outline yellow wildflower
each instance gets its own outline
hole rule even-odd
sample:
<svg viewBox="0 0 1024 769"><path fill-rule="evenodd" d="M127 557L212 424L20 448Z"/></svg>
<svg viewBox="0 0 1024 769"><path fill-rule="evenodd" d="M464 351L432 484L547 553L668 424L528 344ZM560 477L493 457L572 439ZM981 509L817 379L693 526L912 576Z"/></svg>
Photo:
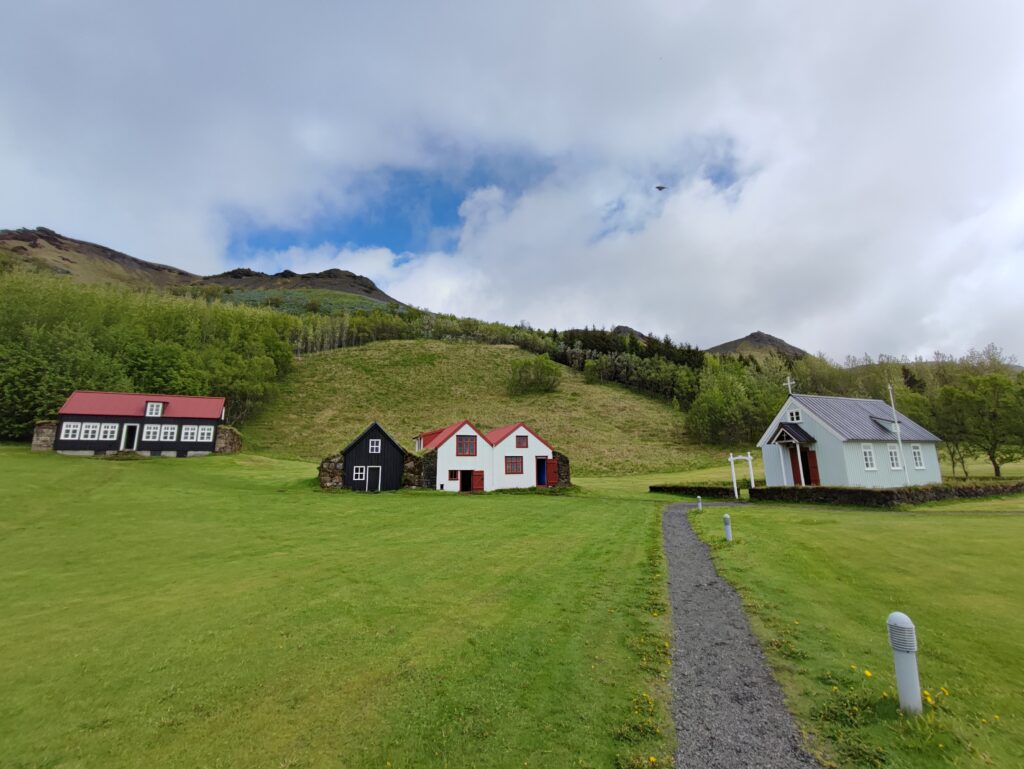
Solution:
<svg viewBox="0 0 1024 769"><path fill-rule="evenodd" d="M865 677L870 678L871 678L873 674L870 670L863 670Z"/></svg>
<svg viewBox="0 0 1024 769"><path fill-rule="evenodd" d="M851 664L850 667L851 670L855 671L857 670L857 666L855 664Z"/></svg>
<svg viewBox="0 0 1024 769"><path fill-rule="evenodd" d="M940 690L945 696L949 696L950 694L949 690L945 687L941 687Z"/></svg>
<svg viewBox="0 0 1024 769"><path fill-rule="evenodd" d="M657 763L657 758L653 755L649 757L649 761L652 765Z"/></svg>
<svg viewBox="0 0 1024 769"><path fill-rule="evenodd" d="M994 715L993 718L994 721L998 721L1000 720L1000 716L998 715Z"/></svg>

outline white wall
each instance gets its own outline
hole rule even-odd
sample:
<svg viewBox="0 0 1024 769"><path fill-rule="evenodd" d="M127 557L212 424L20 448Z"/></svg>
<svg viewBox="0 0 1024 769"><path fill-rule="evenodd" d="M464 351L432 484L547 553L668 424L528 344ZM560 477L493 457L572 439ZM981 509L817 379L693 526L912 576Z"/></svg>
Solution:
<svg viewBox="0 0 1024 769"><path fill-rule="evenodd" d="M494 489L493 450L489 443L471 426L467 424L461 427L444 443L437 450L437 470L436 489L459 492L459 484L458 480L448 481L449 470L478 470L484 472L484 490L488 491ZM473 435L477 436L477 456L456 456L457 435Z"/></svg>
<svg viewBox="0 0 1024 769"><path fill-rule="evenodd" d="M551 449L524 427L520 426L497 445L493 450L492 488L529 488L537 485L536 466L536 458L540 456L549 459L553 456ZM505 459L509 456L521 456L523 460L523 474L505 474ZM516 448L516 436L527 436L528 446L524 448Z"/></svg>
<svg viewBox="0 0 1024 769"><path fill-rule="evenodd" d="M845 445L847 466L851 480L849 485L874 488L888 488L905 486L908 474L911 485L921 485L941 482L941 471L935 443L903 442L902 466L907 468L907 473L902 469L891 469L888 451L888 445L898 446L894 437L894 441L876 442L851 441ZM865 470L862 448L863 443L869 443L873 448L876 470ZM912 451L912 445L920 445L924 462L924 469L915 469Z"/></svg>

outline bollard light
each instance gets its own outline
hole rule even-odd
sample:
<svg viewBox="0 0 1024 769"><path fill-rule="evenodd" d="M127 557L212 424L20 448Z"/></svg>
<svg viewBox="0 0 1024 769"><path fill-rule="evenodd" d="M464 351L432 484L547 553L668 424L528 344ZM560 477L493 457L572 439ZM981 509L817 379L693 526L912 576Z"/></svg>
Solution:
<svg viewBox="0 0 1024 769"><path fill-rule="evenodd" d="M887 619L888 637L893 653L900 707L904 711L911 714L920 714L922 710L921 692L917 662L917 643L915 626L909 617L901 612L892 612Z"/></svg>
<svg viewBox="0 0 1024 769"><path fill-rule="evenodd" d="M731 542L733 539L730 515L726 512L723 517L724 532L726 541Z"/></svg>
<svg viewBox="0 0 1024 769"><path fill-rule="evenodd" d="M698 512L702 512L702 499L701 495L697 495L697 510Z"/></svg>

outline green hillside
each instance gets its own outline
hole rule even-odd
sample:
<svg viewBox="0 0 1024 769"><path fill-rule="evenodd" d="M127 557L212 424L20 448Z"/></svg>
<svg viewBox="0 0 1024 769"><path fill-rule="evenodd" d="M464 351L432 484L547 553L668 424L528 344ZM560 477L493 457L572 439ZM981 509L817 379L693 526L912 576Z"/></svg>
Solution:
<svg viewBox="0 0 1024 769"><path fill-rule="evenodd" d="M569 457L577 474L617 474L691 469L724 462L721 450L685 444L682 439L682 415L665 404L612 384L587 384L578 372L564 367L561 387L556 393L509 397L505 388L512 362L531 355L512 346L432 341L389 341L304 357L283 386L280 395L242 427L249 449L288 458L317 460L342 448L372 420L377 420L410 450L417 433L467 418L483 429L522 420Z"/></svg>

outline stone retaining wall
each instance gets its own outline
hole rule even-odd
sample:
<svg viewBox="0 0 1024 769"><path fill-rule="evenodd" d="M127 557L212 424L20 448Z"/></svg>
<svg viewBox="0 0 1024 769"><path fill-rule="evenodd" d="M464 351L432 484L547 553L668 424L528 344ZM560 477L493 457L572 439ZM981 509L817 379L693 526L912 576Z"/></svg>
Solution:
<svg viewBox="0 0 1024 769"><path fill-rule="evenodd" d="M31 448L32 451L49 451L53 450L56 435L57 425L57 421L41 421L36 424L34 429Z"/></svg>
<svg viewBox="0 0 1024 769"><path fill-rule="evenodd" d="M230 426L221 424L217 426L216 431L214 451L217 453L230 454L239 452L242 447L242 438L240 433L234 428Z"/></svg>
<svg viewBox="0 0 1024 769"><path fill-rule="evenodd" d="M327 489L344 488L344 454L337 454L326 458L322 460L319 466L319 483L321 488Z"/></svg>

